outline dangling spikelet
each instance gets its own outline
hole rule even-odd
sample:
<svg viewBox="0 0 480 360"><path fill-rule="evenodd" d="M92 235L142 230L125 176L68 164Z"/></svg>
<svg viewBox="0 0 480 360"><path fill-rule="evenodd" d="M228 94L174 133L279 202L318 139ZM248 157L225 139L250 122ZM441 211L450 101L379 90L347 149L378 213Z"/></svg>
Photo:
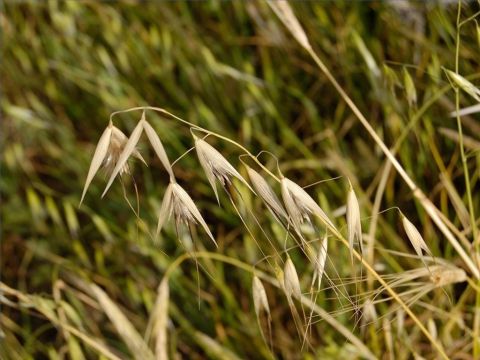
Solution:
<svg viewBox="0 0 480 360"><path fill-rule="evenodd" d="M139 140L142 133L144 120L145 116L143 114L141 119L134 129L130 137L124 147L116 163L108 182L106 187L102 195L102 197L104 196L112 184L115 178L125 166L128 159L134 152L137 144Z"/></svg>
<svg viewBox="0 0 480 360"><path fill-rule="evenodd" d="M293 296L299 298L301 297L301 289L299 280L297 272L293 263L289 256L287 259L284 268L284 287L287 297L290 298Z"/></svg>
<svg viewBox="0 0 480 360"><path fill-rule="evenodd" d="M323 276L325 270L325 266L327 257L328 249L328 237L326 233L325 235L321 242L320 249L319 249L315 263L315 268L313 276L312 285L316 280L317 284L317 290L320 290Z"/></svg>
<svg viewBox="0 0 480 360"><path fill-rule="evenodd" d="M110 122L108 126L103 133L96 147L90 166L79 206L80 206L91 182L98 171L101 166L106 169L107 174L112 174L115 167L118 162L120 155L123 151L128 141L128 139L124 133ZM136 148L134 148L132 154L146 165L148 166L143 158ZM120 171L121 174L128 172L128 165L124 164Z"/></svg>
<svg viewBox="0 0 480 360"><path fill-rule="evenodd" d="M429 249L421 235L415 226L401 213L403 227L417 255L422 261L427 269L428 267L423 256L422 250L423 250L432 257L433 257Z"/></svg>
<svg viewBox="0 0 480 360"><path fill-rule="evenodd" d="M191 224L195 224L199 223L217 247L218 246L213 236L195 204L189 195L181 186L176 183L171 182L167 188L164 197L160 211L159 216L156 234L157 237L166 221L168 221L173 213L177 227L183 223L188 226Z"/></svg>
<svg viewBox="0 0 480 360"><path fill-rule="evenodd" d="M270 310L267 295L264 287L262 283L258 277L254 275L252 283L252 293L255 311L258 320L263 309L267 314L270 319Z"/></svg>
<svg viewBox="0 0 480 360"><path fill-rule="evenodd" d="M113 126L111 122L108 127L104 131L101 136L95 150L89 169L84 187L79 206L82 204L84 197L93 178L98 171L104 160L107 155L108 149L110 142Z"/></svg>
<svg viewBox="0 0 480 360"><path fill-rule="evenodd" d="M362 238L362 231L361 226L360 211L358 201L352 186L349 181L349 187L347 199L346 215L348 231L348 239L351 257L351 261L353 262L353 256L354 240L357 239L361 253L363 253Z"/></svg>
<svg viewBox="0 0 480 360"><path fill-rule="evenodd" d="M277 196L272 189L265 179L257 172L250 167L246 166L248 174L252 184L255 191L260 197L270 211L279 222L281 218L284 219L288 219L288 216L280 202Z"/></svg>
<svg viewBox="0 0 480 360"><path fill-rule="evenodd" d="M155 152L165 168L169 175L171 180L175 179L172 169L171 165L162 143L160 139L155 131L151 125L145 120L143 123L143 128Z"/></svg>
<svg viewBox="0 0 480 360"><path fill-rule="evenodd" d="M196 152L200 163L215 194L218 203L220 203L218 193L216 186L217 179L223 187L231 183L231 178L235 177L248 187L253 192L254 192L250 186L238 172L218 151L205 141L193 135L194 136Z"/></svg>
<svg viewBox="0 0 480 360"><path fill-rule="evenodd" d="M283 200L285 207L295 229L299 235L301 234L300 227L304 220L311 221L310 216L311 215L317 216L323 223L336 230L334 225L320 207L305 191L305 190L295 183L287 178L283 177L281 180L281 191Z"/></svg>

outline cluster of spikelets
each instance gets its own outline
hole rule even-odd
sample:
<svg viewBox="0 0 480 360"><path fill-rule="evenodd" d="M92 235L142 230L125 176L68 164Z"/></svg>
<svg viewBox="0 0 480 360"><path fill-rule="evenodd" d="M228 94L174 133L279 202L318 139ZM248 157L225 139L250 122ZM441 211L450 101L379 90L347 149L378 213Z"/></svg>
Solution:
<svg viewBox="0 0 480 360"><path fill-rule="evenodd" d="M226 158L203 138L193 135L197 157L218 202L220 203L217 182L227 193L234 178L241 182L254 194L261 198L264 204L274 217L288 232L293 229L306 255L314 266L311 288L320 291L327 258L329 233L338 238L344 238L323 210L305 190L293 181L281 175L276 179L280 182L280 198L261 174L245 164L250 183L245 180ZM109 176L102 198L108 190L117 176L129 174L128 159L133 156L146 164L137 149L137 145L144 131L156 154L169 175L169 182L160 208L156 233L157 237L164 226L173 216L176 226L200 225L215 244L215 238L191 197L177 182L170 162L160 139L151 125L147 122L144 109L140 120L128 138L110 121L97 144L90 167L81 199L81 203L96 173L103 167ZM465 273L461 269L435 265L428 267L427 260L433 259L430 250L416 227L402 214L401 218L405 232L417 255L424 262L425 268L404 274L392 284L380 287L377 295L387 287L400 286L413 277L430 276L428 290L465 280ZM349 248L352 262L355 256L362 261L362 233L359 203L352 186L349 181L346 208L347 237L345 241ZM301 299L303 295L298 275L293 262L288 255L277 277L293 311L293 299ZM270 322L270 310L266 290L258 277L254 276L252 286L254 307L258 320L262 311L266 314ZM318 251L314 251L304 237L305 224L312 227L315 219L319 220L326 229ZM375 302L367 298L362 307L365 316L370 319L375 318ZM206 130L195 127L196 130L211 134ZM356 244L360 252L354 250Z"/></svg>

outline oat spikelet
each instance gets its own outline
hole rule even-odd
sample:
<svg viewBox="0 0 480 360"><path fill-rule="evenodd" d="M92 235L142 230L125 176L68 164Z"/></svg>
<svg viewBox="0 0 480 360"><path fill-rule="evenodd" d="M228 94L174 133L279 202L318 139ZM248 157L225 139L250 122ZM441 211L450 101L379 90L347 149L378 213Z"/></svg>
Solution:
<svg viewBox="0 0 480 360"><path fill-rule="evenodd" d="M346 214L348 233L348 238L351 260L353 263L353 255L354 241L357 240L360 248L360 252L363 253L362 238L362 234L360 214L360 210L358 201L352 186L349 182L349 187L347 199Z"/></svg>
<svg viewBox="0 0 480 360"><path fill-rule="evenodd" d="M257 318L258 319L262 310L266 312L270 319L270 310L267 295L264 287L262 283L258 277L254 275L252 283L252 293L255 311Z"/></svg>
<svg viewBox="0 0 480 360"><path fill-rule="evenodd" d="M375 306L371 299L367 299L363 305L362 308L363 315L362 320L362 326L364 326L371 323L375 323L378 319L378 316L375 307Z"/></svg>
<svg viewBox="0 0 480 360"><path fill-rule="evenodd" d="M429 249L421 235L415 226L402 214L402 223L405 231L417 255L422 261L427 268L429 267L426 264L422 250L424 251L432 257L433 257Z"/></svg>
<svg viewBox="0 0 480 360"><path fill-rule="evenodd" d="M305 190L295 183L287 178L283 177L281 180L281 192L284 204L288 214L295 229L300 236L301 233L300 226L306 219L309 223L311 221L310 216L311 215L317 216L320 220L332 228L335 229L334 225L316 202L307 194Z"/></svg>
<svg viewBox="0 0 480 360"><path fill-rule="evenodd" d="M204 140L194 136L196 152L201 165L214 192L218 203L220 203L218 193L216 186L217 179L223 187L231 183L231 178L235 177L248 187L253 192L254 192L250 186L246 181L230 163L213 147Z"/></svg>
<svg viewBox="0 0 480 360"><path fill-rule="evenodd" d="M301 289L299 280L297 272L293 263L289 256L287 259L284 268L284 287L287 297L290 298L293 296L299 298L301 297Z"/></svg>
<svg viewBox="0 0 480 360"><path fill-rule="evenodd" d="M327 257L328 249L328 237L326 234L322 240L317 256L315 263L315 270L313 275L313 279L312 283L318 282L317 283L317 290L320 290L323 276L325 270L325 266Z"/></svg>
<svg viewBox="0 0 480 360"><path fill-rule="evenodd" d="M218 246L206 223L195 204L189 195L181 186L174 182L171 182L167 188L164 197L160 211L159 216L156 234L157 237L165 223L169 220L172 214L174 215L175 221L177 227L182 224L188 225L193 224L200 224L216 246Z"/></svg>
<svg viewBox="0 0 480 360"><path fill-rule="evenodd" d="M479 89L473 84L465 78L462 76L454 72L449 70L445 70L448 76L453 82L453 83L471 96L480 103L480 89Z"/></svg>
<svg viewBox="0 0 480 360"><path fill-rule="evenodd" d="M115 178L121 171L125 166L128 159L134 152L137 144L139 140L142 133L144 120L144 114L141 119L134 129L130 137L126 143L116 163L108 182L106 187L102 195L102 197L104 196L112 184Z"/></svg>
<svg viewBox="0 0 480 360"><path fill-rule="evenodd" d="M311 49L308 39L302 27L298 21L291 8L288 2L284 0L271 0L267 2L271 8L280 19L295 38L305 49Z"/></svg>
<svg viewBox="0 0 480 360"><path fill-rule="evenodd" d="M104 160L107 155L109 145L112 132L113 125L109 123L109 125L104 131L100 138L95 150L89 169L84 187L79 205L79 207L82 203L85 195L91 182L98 171Z"/></svg>
<svg viewBox="0 0 480 360"><path fill-rule="evenodd" d="M267 207L277 220L281 220L279 218L288 219L288 215L281 204L280 201L275 193L265 179L257 172L250 167L246 166L248 174L252 184L255 191L260 197Z"/></svg>
<svg viewBox="0 0 480 360"><path fill-rule="evenodd" d="M174 176L171 165L162 143L160 139L155 131L151 125L145 120L143 123L143 128L155 152L165 168L169 175L171 180L173 180Z"/></svg>
<svg viewBox="0 0 480 360"><path fill-rule="evenodd" d="M108 175L112 173L128 140L125 134L119 129L111 123L110 123L103 133L96 147L90 166L79 206L80 206L91 182L98 171L100 167L104 168ZM138 150L134 148L132 155L141 160L144 164L148 166ZM120 174L128 172L128 164L125 164L120 170Z"/></svg>

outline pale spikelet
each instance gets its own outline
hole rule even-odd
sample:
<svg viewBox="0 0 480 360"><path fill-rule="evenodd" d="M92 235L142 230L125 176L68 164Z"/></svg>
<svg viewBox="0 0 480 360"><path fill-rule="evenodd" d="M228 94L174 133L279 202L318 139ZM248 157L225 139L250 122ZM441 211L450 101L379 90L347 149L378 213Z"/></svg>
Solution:
<svg viewBox="0 0 480 360"><path fill-rule="evenodd" d="M404 86L406 94L408 104L410 107L417 104L417 94L413 80L408 71L404 67L403 71L404 79Z"/></svg>
<svg viewBox="0 0 480 360"><path fill-rule="evenodd" d="M80 206L91 182L98 171L100 167L104 168L107 174L111 175L128 140L125 134L111 123L110 123L103 133L96 147L90 166L79 206ZM132 155L141 160L144 164L148 166L138 150L134 148ZM120 174L128 172L128 164L124 164L124 165L120 170Z"/></svg>
<svg viewBox="0 0 480 360"><path fill-rule="evenodd" d="M415 226L402 214L402 223L405 231L417 255L424 263L427 268L422 250L428 254L433 257L429 249L421 235Z"/></svg>
<svg viewBox="0 0 480 360"><path fill-rule="evenodd" d="M168 279L166 276L159 285L155 307L155 319L154 332L156 333L155 350L155 355L157 360L168 360L167 347L167 340L168 334L167 330L168 320L169 296L169 288Z"/></svg>
<svg viewBox="0 0 480 360"><path fill-rule="evenodd" d="M145 120L143 123L143 128L155 152L165 168L169 175L171 180L174 179L174 176L171 165L162 143L160 139L155 131L151 125Z"/></svg>
<svg viewBox="0 0 480 360"><path fill-rule="evenodd" d="M119 157L117 162L116 160L115 166L110 177L106 187L102 195L102 197L104 196L112 184L115 178L125 166L128 159L134 152L143 130L144 116L142 118L136 126L127 142L126 143Z"/></svg>
<svg viewBox="0 0 480 360"><path fill-rule="evenodd" d="M287 178L283 177L281 180L281 191L284 205L296 231L300 234L300 225L306 220L310 222L311 221L310 216L312 215L317 216L320 220L334 229L335 229L334 225L316 202L297 184Z"/></svg>
<svg viewBox="0 0 480 360"><path fill-rule="evenodd" d="M328 237L329 236L325 235L321 242L320 248L317 255L315 263L315 267L313 277L312 283L318 282L317 283L317 290L320 290L323 276L325 270L325 266L327 257L328 249Z"/></svg>
<svg viewBox="0 0 480 360"><path fill-rule="evenodd" d="M456 267L452 265L444 265L440 266L434 266L430 268L430 279L433 284L437 287L443 287L455 283L459 283L467 281L467 275L463 269Z"/></svg>
<svg viewBox="0 0 480 360"><path fill-rule="evenodd" d="M301 289L299 279L294 265L290 257L287 257L284 268L284 288L286 295L290 298L293 296L299 298L301 297Z"/></svg>
<svg viewBox="0 0 480 360"><path fill-rule="evenodd" d="M432 318L428 318L427 322L427 326L428 330L432 337L432 338L437 339L438 337L438 333L437 328L435 322Z"/></svg>
<svg viewBox="0 0 480 360"><path fill-rule="evenodd" d="M257 172L250 167L246 166L248 174L254 189L271 212L278 220L281 218L288 219L288 216L280 202L277 196L272 189L265 179Z"/></svg>
<svg viewBox="0 0 480 360"><path fill-rule="evenodd" d="M288 2L284 0L271 0L267 2L271 8L280 19L295 38L303 47L307 49L311 49L308 39L302 27L298 21L291 8Z"/></svg>
<svg viewBox="0 0 480 360"><path fill-rule="evenodd" d="M453 82L453 83L471 96L476 100L480 102L480 89L479 89L473 84L465 78L462 76L456 73L449 70L445 70L448 76Z"/></svg>
<svg viewBox="0 0 480 360"><path fill-rule="evenodd" d="M174 215L175 221L177 227L183 223L188 226L190 224L200 224L217 247L217 244L213 236L195 204L186 191L179 185L177 183L171 182L167 188L164 197L160 211L159 216L156 234L157 237L165 223L169 220L172 214Z"/></svg>
<svg viewBox="0 0 480 360"><path fill-rule="evenodd" d="M349 187L347 199L346 215L348 232L348 239L351 257L353 263L353 255L354 241L357 240L361 253L363 253L362 238L362 234L360 214L359 204L352 186L349 182Z"/></svg>
<svg viewBox="0 0 480 360"><path fill-rule="evenodd" d="M363 305L362 308L362 325L364 326L368 324L374 323L378 320L378 316L375 307L374 303L369 299L367 299Z"/></svg>
<svg viewBox="0 0 480 360"><path fill-rule="evenodd" d="M270 310L267 295L264 287L262 283L258 277L254 275L252 283L252 293L255 311L257 318L259 318L262 310L264 310L267 314L270 318Z"/></svg>
<svg viewBox="0 0 480 360"><path fill-rule="evenodd" d="M214 192L218 203L219 201L218 192L216 186L217 179L223 187L231 183L231 178L234 177L241 181L244 184L253 192L253 191L249 185L233 166L214 148L204 140L194 136L197 155L201 165Z"/></svg>
<svg viewBox="0 0 480 360"><path fill-rule="evenodd" d="M100 138L95 150L89 169L84 187L79 205L79 207L82 203L89 186L95 175L98 171L104 160L107 154L108 149L112 132L113 125L109 123L109 125L104 131Z"/></svg>

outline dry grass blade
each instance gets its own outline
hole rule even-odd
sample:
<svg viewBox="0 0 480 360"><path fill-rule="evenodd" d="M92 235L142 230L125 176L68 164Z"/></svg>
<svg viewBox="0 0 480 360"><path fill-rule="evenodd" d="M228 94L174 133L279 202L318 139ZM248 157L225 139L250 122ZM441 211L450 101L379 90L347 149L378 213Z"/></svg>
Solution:
<svg viewBox="0 0 480 360"><path fill-rule="evenodd" d="M260 314L263 309L266 313L270 319L270 310L267 295L264 287L262 283L258 277L254 275L252 283L252 292L255 311L258 320L260 318Z"/></svg>
<svg viewBox="0 0 480 360"><path fill-rule="evenodd" d="M286 0L271 0L267 2L271 8L289 30L296 39L304 48L309 49L311 48L307 37L302 27L298 21L291 8L289 4Z"/></svg>
<svg viewBox="0 0 480 360"><path fill-rule="evenodd" d="M110 320L121 337L136 360L147 360L154 359L154 356L141 336L127 318L113 301L108 296L102 289L94 284L90 284L90 289L95 296L101 307Z"/></svg>
<svg viewBox="0 0 480 360"><path fill-rule="evenodd" d="M115 167L110 177L106 187L102 195L102 197L104 196L112 184L115 178L125 165L128 159L132 154L135 150L135 148L140 138L143 128L144 119L142 118L136 126L126 144L118 160L115 165Z"/></svg>
<svg viewBox="0 0 480 360"><path fill-rule="evenodd" d="M285 263L284 268L284 289L288 298L290 298L293 296L297 298L301 298L302 293L298 276L296 269L290 257L288 257Z"/></svg>
<svg viewBox="0 0 480 360"><path fill-rule="evenodd" d="M480 112L480 104L476 104L459 110L458 113L458 115L456 111L451 112L449 115L451 117L463 116L472 114ZM458 135L456 132L455 133Z"/></svg>
<svg viewBox="0 0 480 360"><path fill-rule="evenodd" d="M426 264L422 250L428 254L433 257L430 251L423 238L416 227L402 214L402 223L405 231L416 253L428 269L428 267Z"/></svg>
<svg viewBox="0 0 480 360"><path fill-rule="evenodd" d="M246 166L248 175L249 175L252 184L255 191L260 197L265 204L275 217L279 220L279 218L288 219L288 216L280 202L277 196L272 189L265 179L257 172L250 167Z"/></svg>
<svg viewBox="0 0 480 360"><path fill-rule="evenodd" d="M95 175L98 171L104 160L107 154L111 136L112 132L113 125L109 124L101 136L95 150L89 169L84 187L79 205L79 207L82 203L89 186Z"/></svg>
<svg viewBox="0 0 480 360"><path fill-rule="evenodd" d="M168 335L167 331L169 300L169 289L168 278L165 277L160 284L158 289L158 293L156 301L155 311L156 311L155 317L155 321L154 332L156 335L155 352L156 360L168 360L167 345L167 339Z"/></svg>
<svg viewBox="0 0 480 360"><path fill-rule="evenodd" d="M226 184L231 182L231 177L235 177L248 187L253 192L253 190L243 177L238 172L225 158L224 156L213 147L205 141L195 136L194 136L197 155L201 165L214 192L218 203L219 201L218 192L216 186L216 180L218 180L224 188Z"/></svg>
<svg viewBox="0 0 480 360"><path fill-rule="evenodd" d="M353 250L355 238L358 241L360 252L363 253L362 238L362 234L359 204L353 188L349 182L349 187L347 199L346 215L348 232L348 240L350 249L351 259L353 263Z"/></svg>
<svg viewBox="0 0 480 360"><path fill-rule="evenodd" d="M151 125L145 120L143 123L143 128L153 148L166 170L169 174L171 180L173 180L174 176L170 162L161 141L157 134Z"/></svg>

